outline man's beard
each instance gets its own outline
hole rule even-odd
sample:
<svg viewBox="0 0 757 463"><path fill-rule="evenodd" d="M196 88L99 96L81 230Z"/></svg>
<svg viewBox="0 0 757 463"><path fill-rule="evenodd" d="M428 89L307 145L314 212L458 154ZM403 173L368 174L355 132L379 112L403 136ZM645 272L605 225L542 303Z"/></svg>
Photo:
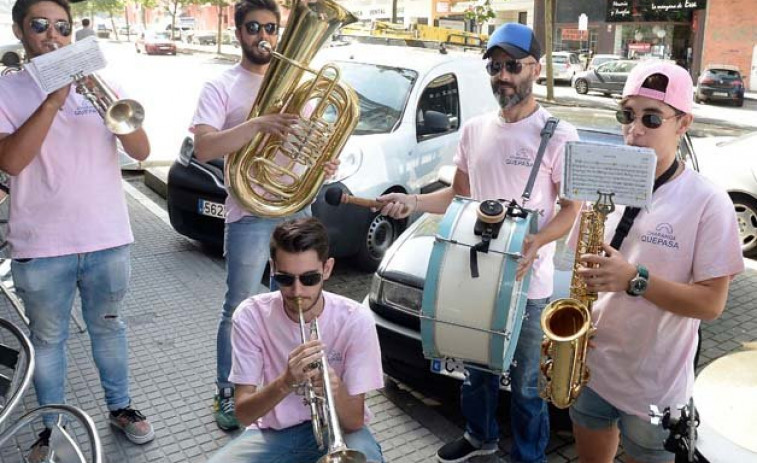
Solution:
<svg viewBox="0 0 757 463"><path fill-rule="evenodd" d="M254 48L245 46L242 47L243 52L248 61L249 61L256 65L264 65L269 64L272 58L272 54L268 53L263 54L257 47L255 44Z"/></svg>
<svg viewBox="0 0 757 463"><path fill-rule="evenodd" d="M493 93L496 98L501 109L505 111L510 110L527 99L532 93L532 81L528 79L518 85L513 86L508 84L503 84L498 80L492 80L491 83ZM505 93L507 87L514 89L514 93L509 95Z"/></svg>

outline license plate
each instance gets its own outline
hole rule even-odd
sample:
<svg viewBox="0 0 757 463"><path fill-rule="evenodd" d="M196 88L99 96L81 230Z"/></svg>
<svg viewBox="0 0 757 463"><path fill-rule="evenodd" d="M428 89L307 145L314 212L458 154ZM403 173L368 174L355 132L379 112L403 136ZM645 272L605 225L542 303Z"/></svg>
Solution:
<svg viewBox="0 0 757 463"><path fill-rule="evenodd" d="M468 374L468 370L462 360L454 358L431 359L430 368L432 372L438 374L455 378L461 381L463 381ZM510 382L509 371L507 371L500 376L500 389L508 391L510 390Z"/></svg>
<svg viewBox="0 0 757 463"><path fill-rule="evenodd" d="M204 215L223 219L225 216L225 205L223 204L213 202L202 199L198 199L198 212L202 215Z"/></svg>
<svg viewBox="0 0 757 463"><path fill-rule="evenodd" d="M728 96L728 93L726 92L713 92L713 96L726 97Z"/></svg>

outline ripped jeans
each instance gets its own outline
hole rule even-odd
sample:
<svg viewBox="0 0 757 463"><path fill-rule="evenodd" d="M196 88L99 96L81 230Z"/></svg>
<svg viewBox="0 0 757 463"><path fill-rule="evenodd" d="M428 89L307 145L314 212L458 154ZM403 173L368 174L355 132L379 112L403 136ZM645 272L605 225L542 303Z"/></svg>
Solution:
<svg viewBox="0 0 757 463"><path fill-rule="evenodd" d="M35 350L36 365L33 378L39 405L65 403L65 385L67 361L65 345L69 335L69 323L77 287L80 293L83 317L90 335L93 356L99 372L101 384L104 390L107 407L111 411L126 407L130 404L128 351L125 325L120 315L120 309L129 284L130 272L130 244L88 253L45 258L13 259L11 269L17 293L24 303L26 313L30 321L31 340ZM45 416L45 425L49 427L54 423L55 416Z"/></svg>

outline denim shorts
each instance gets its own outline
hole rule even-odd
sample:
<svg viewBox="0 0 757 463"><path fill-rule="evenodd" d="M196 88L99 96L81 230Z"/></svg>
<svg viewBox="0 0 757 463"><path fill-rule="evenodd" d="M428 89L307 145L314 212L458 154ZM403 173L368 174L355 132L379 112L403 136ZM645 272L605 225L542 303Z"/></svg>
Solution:
<svg viewBox="0 0 757 463"><path fill-rule="evenodd" d="M621 434L621 443L625 452L636 460L654 463L673 461L676 456L664 449L663 444L669 433L660 426L653 425L649 419L643 419L635 415L628 414L614 407L590 388L585 387L569 411L572 422L589 430L601 430L610 428L617 425Z"/></svg>

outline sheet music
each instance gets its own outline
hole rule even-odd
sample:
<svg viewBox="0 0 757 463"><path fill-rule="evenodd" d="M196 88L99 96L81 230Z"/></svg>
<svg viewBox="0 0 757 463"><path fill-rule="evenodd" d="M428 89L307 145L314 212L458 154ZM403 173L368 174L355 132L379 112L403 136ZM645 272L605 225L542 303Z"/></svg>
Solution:
<svg viewBox="0 0 757 463"><path fill-rule="evenodd" d="M48 94L74 81L73 76L78 73L89 75L105 67L107 63L94 35L81 40L48 53L33 58L24 67L43 91Z"/></svg>
<svg viewBox="0 0 757 463"><path fill-rule="evenodd" d="M652 193L656 163L656 155L653 149L621 145L615 145L587 142L567 142L565 152L565 165L563 179L561 186L561 195L568 199L595 202L598 198L597 190L608 193L614 193L613 200L615 204L637 207L647 207L651 205Z"/></svg>

